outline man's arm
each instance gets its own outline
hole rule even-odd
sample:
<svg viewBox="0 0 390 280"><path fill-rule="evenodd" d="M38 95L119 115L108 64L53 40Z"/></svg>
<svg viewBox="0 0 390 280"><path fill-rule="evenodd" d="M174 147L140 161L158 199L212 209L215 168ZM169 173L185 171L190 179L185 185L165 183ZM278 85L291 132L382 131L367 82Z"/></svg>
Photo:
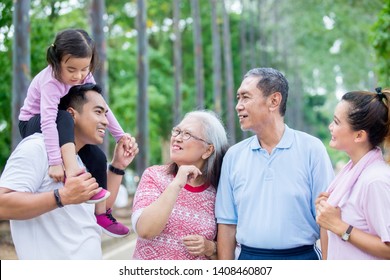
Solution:
<svg viewBox="0 0 390 280"><path fill-rule="evenodd" d="M218 224L217 246L217 256L219 260L233 260L235 259L236 237L235 239L236 231L236 225L232 224Z"/></svg>
<svg viewBox="0 0 390 280"><path fill-rule="evenodd" d="M53 192L39 193L35 194L26 192L20 192L14 191L0 186L0 220L24 220L33 218L57 208Z"/></svg>
<svg viewBox="0 0 390 280"><path fill-rule="evenodd" d="M124 171L133 160L138 153L138 145L134 137L131 137L126 133L116 144L111 165L116 168ZM122 181L122 175L119 175L108 170L107 177L107 189L111 194L106 203L107 208L111 208L115 202L119 189L119 187ZM126 150L126 147L130 147L130 150Z"/></svg>
<svg viewBox="0 0 390 280"><path fill-rule="evenodd" d="M24 220L33 218L58 208L53 191L39 193L21 192L12 190L6 187L0 186L0 220ZM91 177L91 173L85 173L79 176L67 179L64 187L59 189L62 205L74 204L79 204L84 202L99 191L98 186L95 179Z"/></svg>

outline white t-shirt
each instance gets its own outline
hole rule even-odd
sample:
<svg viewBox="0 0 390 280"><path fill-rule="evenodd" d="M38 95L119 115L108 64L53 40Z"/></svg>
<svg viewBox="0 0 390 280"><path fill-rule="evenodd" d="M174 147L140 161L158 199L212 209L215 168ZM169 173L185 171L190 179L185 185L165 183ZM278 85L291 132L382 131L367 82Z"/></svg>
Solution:
<svg viewBox="0 0 390 280"><path fill-rule="evenodd" d="M82 203L77 205L67 205L62 208L58 208L34 218L27 220L10 220L12 237L19 260L20 259L53 259L57 260L74 259L102 259L101 240L101 230L96 221L93 204ZM0 186L20 192L38 193L51 191L57 188L63 187L63 184L54 182L48 175L48 159L44 142L43 135L37 133L24 139L17 147L8 160L5 168L0 180ZM83 163L78 159L81 165Z"/></svg>

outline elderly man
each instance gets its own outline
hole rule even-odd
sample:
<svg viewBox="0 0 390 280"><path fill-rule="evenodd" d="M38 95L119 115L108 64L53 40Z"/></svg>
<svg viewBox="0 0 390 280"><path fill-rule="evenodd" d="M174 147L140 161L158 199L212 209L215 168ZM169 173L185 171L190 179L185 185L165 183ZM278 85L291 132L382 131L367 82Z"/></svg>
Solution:
<svg viewBox="0 0 390 280"><path fill-rule="evenodd" d="M238 259L317 259L321 257L315 243L319 238L319 227L316 222L315 200L320 192L325 190L334 176L331 162L324 146L320 140L303 132L291 129L284 122L288 92L288 83L283 74L273 68L259 68L248 71L238 90L236 110L242 130L252 131L256 134L231 147L224 157L216 202L216 214L218 226L218 259L233 259L236 246L242 249Z"/></svg>

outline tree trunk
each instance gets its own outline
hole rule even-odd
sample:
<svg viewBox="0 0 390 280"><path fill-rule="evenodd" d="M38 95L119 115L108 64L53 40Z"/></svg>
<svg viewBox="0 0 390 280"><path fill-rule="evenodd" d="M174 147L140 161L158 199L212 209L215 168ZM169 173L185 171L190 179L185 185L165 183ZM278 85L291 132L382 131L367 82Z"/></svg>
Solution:
<svg viewBox="0 0 390 280"><path fill-rule="evenodd" d="M137 174L141 175L148 166L148 161L149 157L148 152L149 143L148 130L148 116L149 108L147 91L149 70L148 69L148 56L147 52L148 44L146 23L147 17L147 5L146 0L137 0L137 19L138 41L137 40L138 48L138 65L137 74L138 78L137 113L137 123L138 131L137 140L139 147L139 153L136 158L136 164Z"/></svg>
<svg viewBox="0 0 390 280"><path fill-rule="evenodd" d="M258 5L257 9L259 18L258 20L259 24L258 37L259 35L259 55L258 59L259 63L259 67L269 67L268 56L267 58L266 42L267 44L266 31L265 29L266 25L265 13L264 11L266 4L266 0L258 0Z"/></svg>
<svg viewBox="0 0 390 280"><path fill-rule="evenodd" d="M174 43L174 69L175 91L175 101L173 102L174 106L173 110L174 114L173 121L173 126L179 123L181 119L182 115L182 94L181 90L182 74L182 48L181 33L179 25L180 19L180 4L181 0L173 0L173 26L175 38Z"/></svg>
<svg viewBox="0 0 390 280"><path fill-rule="evenodd" d="M195 66L196 87L197 91L197 105L198 109L204 109L204 72L203 59L202 40L202 36L200 20L199 5L198 0L191 0L191 9L193 21L193 32L194 44Z"/></svg>
<svg viewBox="0 0 390 280"><path fill-rule="evenodd" d="M257 56L255 35L256 31L255 28L259 25L257 24L252 24L258 21L255 13L256 11L254 8L255 5L254 0L250 0L248 4L249 4L249 10L248 8L249 16L249 23L250 21L249 28L249 50L250 68L254 68L257 67Z"/></svg>
<svg viewBox="0 0 390 280"><path fill-rule="evenodd" d="M280 0L274 0L273 17L273 26L275 27L272 33L273 35L272 42L274 51L273 49L273 52L276 54L280 54L280 49L281 49L279 44L280 22L281 19L280 14L279 7L280 9Z"/></svg>
<svg viewBox="0 0 390 280"><path fill-rule="evenodd" d="M221 61L221 43L220 32L218 24L218 0L210 0L211 8L211 14L212 32L213 62L213 84L214 110L220 117L222 113L222 103L221 99L222 87L222 73L221 68L222 70Z"/></svg>
<svg viewBox="0 0 390 280"><path fill-rule="evenodd" d="M90 15L92 35L96 44L97 52L100 64L94 73L94 77L97 83L102 87L103 91L103 95L108 105L109 104L108 79L107 63L107 59L106 40L104 34L104 28L106 27L106 23L104 19L105 9L105 0L93 0L91 4ZM100 145L100 147L106 155L109 155L109 143L108 134L106 134L104 143Z"/></svg>
<svg viewBox="0 0 390 280"><path fill-rule="evenodd" d="M17 145L21 139L18 126L19 121L18 120L19 113L25 99L30 81L30 20L29 16L30 4L30 0L22 1L14 1L13 22L14 29L13 52L13 69L12 92L12 151Z"/></svg>
<svg viewBox="0 0 390 280"><path fill-rule="evenodd" d="M248 9L247 10L246 2L245 0L241 0L242 12L240 22L240 67L241 77L243 77L248 70L249 70L247 64L247 31L246 33L247 27L247 22L246 13Z"/></svg>
<svg viewBox="0 0 390 280"><path fill-rule="evenodd" d="M249 69L248 70L248 65L251 61L248 61L247 48L247 28L249 20L248 21L247 13L249 10L247 6L247 0L241 0L242 12L242 16L240 22L240 59L241 57L240 66L241 78L243 78L246 73ZM248 131L243 131L242 129L241 134L238 134L237 141L241 139L244 139L248 137Z"/></svg>
<svg viewBox="0 0 390 280"><path fill-rule="evenodd" d="M227 94L226 99L227 97L227 126L229 138L230 143L232 144L236 142L235 130L235 110L233 100L234 102L234 97L233 66L231 50L231 46L230 29L229 17L226 8L226 1L224 1L222 6L223 8L223 34L224 50L225 72L226 90Z"/></svg>

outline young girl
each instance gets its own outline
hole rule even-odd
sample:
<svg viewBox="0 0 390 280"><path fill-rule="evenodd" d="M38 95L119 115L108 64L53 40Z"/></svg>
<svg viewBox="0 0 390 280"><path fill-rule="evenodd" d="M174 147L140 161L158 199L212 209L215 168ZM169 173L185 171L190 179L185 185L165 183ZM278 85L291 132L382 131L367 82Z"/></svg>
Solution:
<svg viewBox="0 0 390 280"><path fill-rule="evenodd" d="M390 114L389 110L390 100L390 89L384 90L377 88L377 93L362 91L349 92L344 95L335 110L333 122L329 126L331 137L330 146L335 149L346 152L350 158L349 162L340 172L328 188L328 192L320 194L316 201L317 221L321 228L321 243L324 259L336 260L351 259L390 259L390 166L385 161L381 150L378 146L383 144L387 146L390 139Z"/></svg>
<svg viewBox="0 0 390 280"><path fill-rule="evenodd" d="M57 34L55 41L47 50L47 61L49 65L34 77L28 89L27 96L21 109L19 117L19 129L22 137L24 138L37 132L43 132L50 166L48 172L50 177L57 182L64 181L66 177L71 178L86 171L77 164L74 140L74 121L68 112L57 109L61 98L66 95L72 86L87 83L96 83L92 75L97 63L97 56L94 42L85 30L77 29L68 29ZM107 190L107 160L105 154L96 145L86 145L78 154L89 172L94 176L102 190L86 203L96 203L95 213L98 223L106 234L116 237L122 237L129 234L129 229L112 218L111 209L106 209L106 200L110 194ZM129 137L122 129L112 112L108 109L107 118L109 122L108 129L117 141L122 137ZM123 176L123 171L110 166L109 171ZM100 133L104 133L103 129Z"/></svg>

